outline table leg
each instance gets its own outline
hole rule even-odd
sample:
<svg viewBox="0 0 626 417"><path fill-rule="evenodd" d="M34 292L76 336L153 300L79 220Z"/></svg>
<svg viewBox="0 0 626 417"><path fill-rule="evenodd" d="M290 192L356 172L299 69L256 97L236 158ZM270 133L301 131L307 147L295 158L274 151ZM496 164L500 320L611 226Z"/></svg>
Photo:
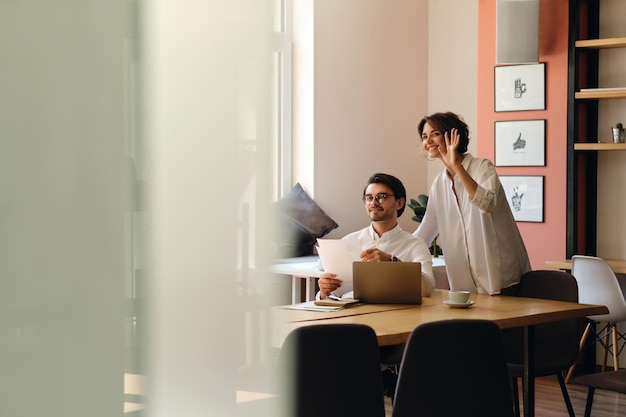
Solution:
<svg viewBox="0 0 626 417"><path fill-rule="evenodd" d="M523 390L523 409L525 417L534 417L535 413L535 354L535 325L524 326L524 367Z"/></svg>
<svg viewBox="0 0 626 417"><path fill-rule="evenodd" d="M312 278L310 277L305 277L305 286L306 284L305 293L305 301L311 301L311 282Z"/></svg>
<svg viewBox="0 0 626 417"><path fill-rule="evenodd" d="M315 299L316 293L316 286L317 278L315 277L306 277L306 301L311 301Z"/></svg>
<svg viewBox="0 0 626 417"><path fill-rule="evenodd" d="M310 301L314 300L316 295L315 288L317 278L308 276L296 275L292 275L292 304L300 303L303 301L301 298L302 280L304 280L305 286L305 301Z"/></svg>
<svg viewBox="0 0 626 417"><path fill-rule="evenodd" d="M292 275L292 304L300 303L300 288L301 283L300 278L296 275Z"/></svg>

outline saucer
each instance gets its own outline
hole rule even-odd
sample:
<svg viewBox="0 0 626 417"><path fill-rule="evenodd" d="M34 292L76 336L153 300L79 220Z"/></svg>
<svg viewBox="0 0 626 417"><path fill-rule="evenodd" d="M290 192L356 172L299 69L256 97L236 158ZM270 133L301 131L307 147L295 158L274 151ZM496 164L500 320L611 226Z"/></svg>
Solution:
<svg viewBox="0 0 626 417"><path fill-rule="evenodd" d="M450 300L445 300L442 302L452 308L468 308L474 304L474 301L471 301L471 300L466 303L455 303Z"/></svg>

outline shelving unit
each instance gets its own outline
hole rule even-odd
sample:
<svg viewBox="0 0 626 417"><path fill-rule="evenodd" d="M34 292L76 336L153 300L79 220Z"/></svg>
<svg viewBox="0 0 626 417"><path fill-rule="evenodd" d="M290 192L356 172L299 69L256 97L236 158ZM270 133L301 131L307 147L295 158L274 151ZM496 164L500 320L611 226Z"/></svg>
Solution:
<svg viewBox="0 0 626 417"><path fill-rule="evenodd" d="M606 100L626 100L626 85L607 85L607 79L600 79L600 51L613 48L626 48L626 37L612 37L600 38L600 8L603 0L569 0L568 84L567 161L567 231L566 254L568 259L577 254L597 255L598 210L597 206L598 194L598 153L626 151L626 143L612 143L608 127L600 131L607 132L605 136L599 137L599 115L600 103ZM595 346L585 348L583 360L579 365L585 372L592 372L596 363ZM626 7L626 2L620 3L612 2L613 6ZM621 265L626 261L618 259L612 261ZM626 29L617 35L626 34ZM601 158L603 162L608 158Z"/></svg>
<svg viewBox="0 0 626 417"><path fill-rule="evenodd" d="M567 257L577 254L585 254L596 255L597 215L597 183L598 151L626 151L626 143L600 143L598 136L598 104L599 100L626 99L626 86L600 87L599 72L599 51L603 49L616 48L626 48L626 37L599 38L600 0L570 0L569 21L568 121L567 192Z"/></svg>

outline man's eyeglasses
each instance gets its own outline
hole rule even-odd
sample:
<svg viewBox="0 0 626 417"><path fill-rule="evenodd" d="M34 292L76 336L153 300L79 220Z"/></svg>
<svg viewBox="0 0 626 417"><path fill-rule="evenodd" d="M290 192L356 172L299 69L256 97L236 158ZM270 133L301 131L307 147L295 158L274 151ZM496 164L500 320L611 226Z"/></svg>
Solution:
<svg viewBox="0 0 626 417"><path fill-rule="evenodd" d="M395 196L392 194L384 193L380 193L374 196L369 194L363 196L363 202L367 204L371 204L374 200L374 199L380 204L382 204L387 198L388 197Z"/></svg>

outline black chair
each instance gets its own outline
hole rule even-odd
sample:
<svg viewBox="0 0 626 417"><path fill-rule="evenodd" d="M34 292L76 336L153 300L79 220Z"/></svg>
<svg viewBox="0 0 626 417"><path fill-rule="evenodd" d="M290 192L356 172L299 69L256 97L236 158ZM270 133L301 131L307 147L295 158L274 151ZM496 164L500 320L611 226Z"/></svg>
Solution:
<svg viewBox="0 0 626 417"><path fill-rule="evenodd" d="M284 415L291 417L385 417L385 411L378 343L375 333L369 326L354 324L326 324L297 328L288 335L281 350L280 361L283 368L282 373L285 378L281 395L286 409Z"/></svg>
<svg viewBox="0 0 626 417"><path fill-rule="evenodd" d="M501 331L495 323L487 320L467 320L448 320L423 324L413 330L406 345L398 380L393 408L393 417L413 417L417 416L440 417L513 417L513 403L502 340Z"/></svg>
<svg viewBox="0 0 626 417"><path fill-rule="evenodd" d="M593 403L595 390L600 389L622 393L626 393L626 370L622 369L622 370L597 373L585 375L575 378L573 382L588 387L588 392L584 417L590 417Z"/></svg>
<svg viewBox="0 0 626 417"><path fill-rule="evenodd" d="M579 354L579 321L574 319L542 324L535 326L535 377L554 375L557 377L568 412L571 417L575 416L565 382L563 374L576 362ZM576 280L572 275L566 272L553 270L535 270L522 275L516 295L520 297L538 298L574 302L578 302L578 288ZM503 336L515 404L516 416L520 416L517 378L523 378L524 372L523 329L508 329L503 332Z"/></svg>

